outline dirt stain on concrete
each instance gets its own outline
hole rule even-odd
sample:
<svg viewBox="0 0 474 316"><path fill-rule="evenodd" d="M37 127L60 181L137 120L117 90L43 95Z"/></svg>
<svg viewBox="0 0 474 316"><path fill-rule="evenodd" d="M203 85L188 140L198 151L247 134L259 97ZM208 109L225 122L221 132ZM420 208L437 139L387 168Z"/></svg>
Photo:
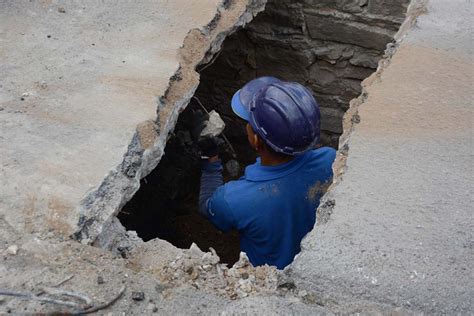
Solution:
<svg viewBox="0 0 474 316"><path fill-rule="evenodd" d="M36 207L37 197L32 193L27 193L26 202L25 208L23 210L25 218L25 231L28 233L32 233L34 230L34 215Z"/></svg>
<svg viewBox="0 0 474 316"><path fill-rule="evenodd" d="M48 228L65 235L71 234L72 228L66 221L67 215L71 208L65 201L57 197L51 197L48 202L48 210L46 216L46 223Z"/></svg>

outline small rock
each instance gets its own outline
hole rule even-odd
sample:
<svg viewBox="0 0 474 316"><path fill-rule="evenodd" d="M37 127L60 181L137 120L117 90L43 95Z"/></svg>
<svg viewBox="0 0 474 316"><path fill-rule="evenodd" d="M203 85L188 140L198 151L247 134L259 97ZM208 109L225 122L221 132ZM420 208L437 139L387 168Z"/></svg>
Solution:
<svg viewBox="0 0 474 316"><path fill-rule="evenodd" d="M66 13L66 11L64 7L59 7L58 10L58 12L62 13Z"/></svg>
<svg viewBox="0 0 474 316"><path fill-rule="evenodd" d="M286 291L291 290L289 291L294 290L296 289L296 286L294 282L292 281L288 281L283 283L282 283L278 285L278 286L279 289L288 290Z"/></svg>
<svg viewBox="0 0 474 316"><path fill-rule="evenodd" d="M249 279L245 280L242 280L242 279L238 281L238 286L240 290L246 293L248 293L252 292L252 285Z"/></svg>
<svg viewBox="0 0 474 316"><path fill-rule="evenodd" d="M201 260L203 265L215 265L219 263L220 259L216 254L210 253L209 252L204 254Z"/></svg>
<svg viewBox="0 0 474 316"><path fill-rule="evenodd" d="M47 88L47 84L46 81L41 81L40 86L42 87L40 88L46 89Z"/></svg>
<svg viewBox="0 0 474 316"><path fill-rule="evenodd" d="M22 95L22 97L28 97L29 95L29 93L28 92L24 92Z"/></svg>
<svg viewBox="0 0 474 316"><path fill-rule="evenodd" d="M138 291L133 291L132 294L132 299L135 301L143 301L145 299L145 295L144 292Z"/></svg>
<svg viewBox="0 0 474 316"><path fill-rule="evenodd" d="M201 266L204 271L208 272L208 271L212 270L212 268L213 266L209 264L206 264Z"/></svg>
<svg viewBox="0 0 474 316"><path fill-rule="evenodd" d="M236 263L235 262L232 268L234 269L237 269L246 267L250 265L250 262L247 256L244 252L240 252L239 259Z"/></svg>
<svg viewBox="0 0 474 316"><path fill-rule="evenodd" d="M100 284L104 284L105 282L102 276L98 276L97 279L97 283Z"/></svg>
<svg viewBox="0 0 474 316"><path fill-rule="evenodd" d="M302 290L298 292L298 296L301 297L306 297L308 295L307 291L303 290Z"/></svg>
<svg viewBox="0 0 474 316"><path fill-rule="evenodd" d="M209 137L213 136L213 137L217 136L221 134L225 127L225 123L224 122L219 115L215 110L212 110L209 114L209 119L206 124L205 128L201 131L200 137Z"/></svg>
<svg viewBox="0 0 474 316"><path fill-rule="evenodd" d="M13 246L9 246L6 251L7 251L8 254L12 255L16 255L18 251L18 246L16 245L11 245Z"/></svg>
<svg viewBox="0 0 474 316"><path fill-rule="evenodd" d="M194 243L193 242L189 249L191 256L196 257L202 257L205 253Z"/></svg>

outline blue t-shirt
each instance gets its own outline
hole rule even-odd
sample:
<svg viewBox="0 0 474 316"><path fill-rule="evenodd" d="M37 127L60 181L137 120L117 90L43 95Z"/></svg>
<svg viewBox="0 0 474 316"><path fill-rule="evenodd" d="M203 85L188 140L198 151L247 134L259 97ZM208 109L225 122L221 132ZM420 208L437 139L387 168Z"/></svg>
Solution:
<svg viewBox="0 0 474 316"><path fill-rule="evenodd" d="M247 167L244 176L237 181L231 181L218 188L209 200L208 205L208 217L215 226L224 231L234 228L239 231L241 250L247 253L250 261L254 266L266 264L273 265L281 269L293 261L294 257L300 250L300 243L302 239L314 226L316 218L316 211L321 197L332 178L332 166L336 153L334 149L325 147L303 153L287 163L276 166L262 166L258 158L256 163Z"/></svg>

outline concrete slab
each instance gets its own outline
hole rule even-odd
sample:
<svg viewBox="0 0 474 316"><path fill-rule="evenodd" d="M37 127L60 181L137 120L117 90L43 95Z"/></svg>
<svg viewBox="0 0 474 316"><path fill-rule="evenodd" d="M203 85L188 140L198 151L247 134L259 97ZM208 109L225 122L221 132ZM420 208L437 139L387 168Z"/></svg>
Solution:
<svg viewBox="0 0 474 316"><path fill-rule="evenodd" d="M303 241L303 250L287 273L297 281L297 286L330 298L344 310L366 310L370 304L427 313L468 314L473 312L474 257L473 184L473 92L474 72L473 59L472 4L468 1L430 0L427 14L420 17L417 24L402 42L387 68L365 81L366 100L359 108L360 123L355 126L349 141L349 152L344 174L327 199L336 201L328 223L322 223Z"/></svg>
<svg viewBox="0 0 474 316"><path fill-rule="evenodd" d="M221 2L221 0L175 1L157 0L139 2L117 1L113 3L92 1L69 2L57 1L1 1L0 8L0 210L8 223L21 231L38 233L52 231L67 235L77 232L78 238L93 242L103 227L138 188L140 178L147 174L159 161L169 132L173 128L177 115L187 103L198 83L198 75L193 68L218 50L226 34L249 21L263 6L264 1L245 1Z"/></svg>

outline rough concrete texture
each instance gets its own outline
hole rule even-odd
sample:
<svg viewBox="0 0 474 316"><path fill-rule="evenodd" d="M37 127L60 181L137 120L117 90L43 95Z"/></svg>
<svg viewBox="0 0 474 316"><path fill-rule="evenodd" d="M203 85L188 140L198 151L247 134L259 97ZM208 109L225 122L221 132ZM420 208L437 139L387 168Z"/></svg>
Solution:
<svg viewBox="0 0 474 316"><path fill-rule="evenodd" d="M473 254L474 241L473 202L473 61L472 4L468 1L431 0L427 9L427 14L420 17L415 28L410 31L385 69L364 82L364 102L360 106L356 125L348 143L350 147L344 173L333 190L326 198L333 209L322 208L326 220L305 238L302 251L288 271L289 276L296 281L297 286L337 302L340 310L365 310L370 306L400 308L417 312L449 314L469 314L473 312L474 283Z"/></svg>
<svg viewBox="0 0 474 316"><path fill-rule="evenodd" d="M144 1L139 4L119 1L112 5L105 2L87 1L64 3L60 1L2 1L0 5L1 65L0 98L1 158L0 209L6 221L18 230L30 233L46 233L51 231L67 235L74 233L77 239L87 243L96 241L101 232L116 229L113 217L138 188L140 179L154 168L162 155L167 136L174 126L178 114L187 104L199 82L195 67L210 58L218 49L227 34L251 20L256 13L263 9L264 1L236 1L205 0L201 1Z"/></svg>

